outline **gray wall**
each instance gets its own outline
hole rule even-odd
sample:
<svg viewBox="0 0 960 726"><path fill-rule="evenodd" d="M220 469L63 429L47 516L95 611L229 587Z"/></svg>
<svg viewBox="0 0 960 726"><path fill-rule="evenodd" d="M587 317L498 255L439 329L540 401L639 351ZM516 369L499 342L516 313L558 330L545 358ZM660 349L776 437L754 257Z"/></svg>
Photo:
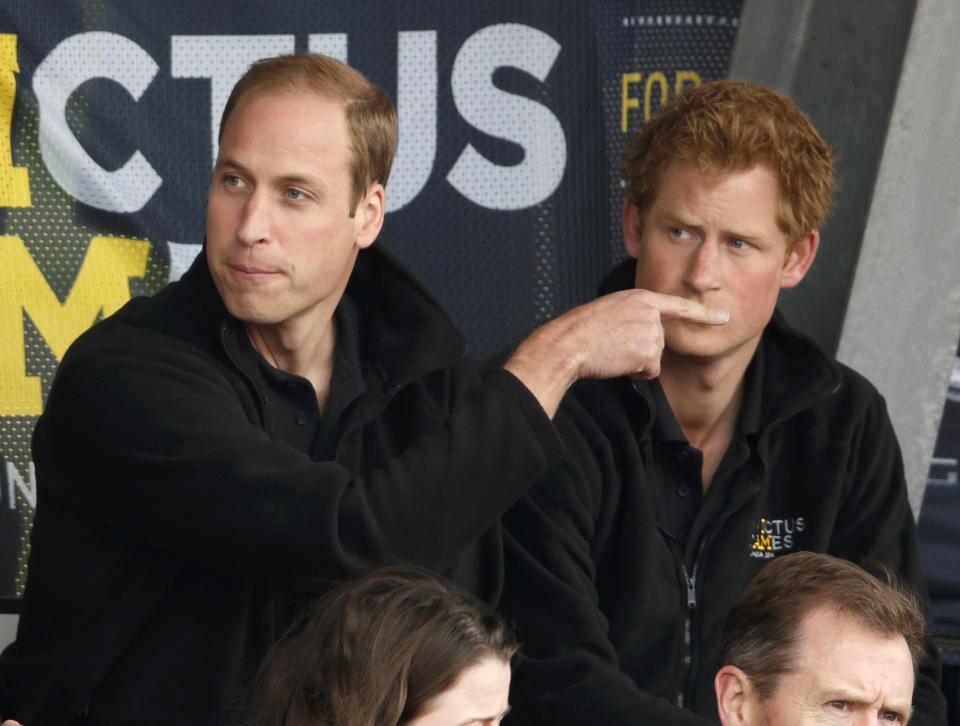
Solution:
<svg viewBox="0 0 960 726"><path fill-rule="evenodd" d="M731 76L763 83L793 96L836 151L840 188L830 220L823 231L819 256L803 285L783 295L782 306L789 319L873 381L885 396L904 454L907 481L915 514L919 511L960 327L960 240L954 239L960 227L960 158L953 138L960 113L960 91L952 78L960 67L960 4L954 0L744 0L740 29L731 62Z"/></svg>
<svg viewBox="0 0 960 726"><path fill-rule="evenodd" d="M960 4L955 0L919 0L874 193L839 350L839 358L866 374L884 394L904 453L907 480L915 513L919 510L960 331L960 153L956 141L957 124L960 119L960 89L954 79L960 68Z"/></svg>
<svg viewBox="0 0 960 726"><path fill-rule="evenodd" d="M2 650L6 645L14 640L16 629L17 619L17 615L0 614L0 650Z"/></svg>
<svg viewBox="0 0 960 726"><path fill-rule="evenodd" d="M833 210L821 234L821 246L816 259L802 286L783 292L780 305L793 325L813 336L830 352L836 352L879 164L915 6L915 0L744 0L737 39L731 58L730 77L760 83L791 96L808 115L836 154L835 170L838 181Z"/></svg>

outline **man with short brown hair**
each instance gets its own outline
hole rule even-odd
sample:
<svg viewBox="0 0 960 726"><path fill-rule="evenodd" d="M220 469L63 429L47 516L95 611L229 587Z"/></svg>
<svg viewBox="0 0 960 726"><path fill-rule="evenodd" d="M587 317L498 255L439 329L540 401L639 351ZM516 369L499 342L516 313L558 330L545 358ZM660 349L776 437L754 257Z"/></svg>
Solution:
<svg viewBox="0 0 960 726"><path fill-rule="evenodd" d="M657 365L661 351L660 312L715 325L725 321L713 308L670 296L631 291L579 308L539 328L504 365L480 379L461 336L439 305L397 261L374 245L385 218L385 187L396 140L396 114L385 94L355 71L332 59L307 54L259 61L240 82L226 107L209 195L205 249L182 279L148 299L137 299L81 336L64 356L33 439L38 495L30 563L17 639L0 658L0 715L26 723L175 724L235 724L245 682L308 595L384 560L411 560L441 572L488 599L495 599L501 587L501 535L498 518L562 451L550 419L570 382L585 375L617 375Z"/></svg>
<svg viewBox="0 0 960 726"><path fill-rule="evenodd" d="M723 633L721 659L724 664L713 679L722 726L791 726L799 724L844 724L907 723L912 711L911 702L917 663L923 657L925 624L922 611L912 596L876 578L850 562L822 554L803 552L776 558L764 567L732 608Z"/></svg>

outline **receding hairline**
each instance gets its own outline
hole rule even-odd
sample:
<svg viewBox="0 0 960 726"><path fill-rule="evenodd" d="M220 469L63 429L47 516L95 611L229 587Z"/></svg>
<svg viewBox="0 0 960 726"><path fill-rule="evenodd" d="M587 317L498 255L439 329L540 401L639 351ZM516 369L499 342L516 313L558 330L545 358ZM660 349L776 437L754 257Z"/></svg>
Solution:
<svg viewBox="0 0 960 726"><path fill-rule="evenodd" d="M870 634L883 641L898 641L903 647L912 666L916 667L909 643L905 634L899 631L887 630L872 622L855 608L849 606L842 601L832 598L815 603L805 609L798 622L796 634L797 654L799 654L799 645L802 641L804 636L809 634L807 629L814 618L821 614L828 614L833 616L844 625L849 625L860 631Z"/></svg>
<svg viewBox="0 0 960 726"><path fill-rule="evenodd" d="M218 142L221 141L228 122L242 106L258 100L267 99L298 99L306 96L329 102L337 106L341 111L349 134L349 125L346 120L348 99L339 94L315 87L306 80L292 79L289 82L272 86L255 85L242 91L234 100L233 105L224 111L219 130Z"/></svg>
<svg viewBox="0 0 960 726"><path fill-rule="evenodd" d="M841 629L851 628L853 633L864 634L875 639L884 646L894 644L905 658L904 663L915 685L917 673L917 664L906 637L902 632L888 631L860 616L856 610L845 606L842 602L831 599L806 609L797 625L794 642L793 653L798 665L790 672L795 672L803 668L817 670L821 660L818 653L812 649L811 623L818 615L825 614L832 616L836 619L830 624L830 637L841 638ZM905 701L892 701L884 703L888 708L900 711L908 719L912 711L912 699L909 695ZM838 692L851 692L849 686L842 683L833 687ZM782 677L778 678L774 693L780 688L783 682Z"/></svg>

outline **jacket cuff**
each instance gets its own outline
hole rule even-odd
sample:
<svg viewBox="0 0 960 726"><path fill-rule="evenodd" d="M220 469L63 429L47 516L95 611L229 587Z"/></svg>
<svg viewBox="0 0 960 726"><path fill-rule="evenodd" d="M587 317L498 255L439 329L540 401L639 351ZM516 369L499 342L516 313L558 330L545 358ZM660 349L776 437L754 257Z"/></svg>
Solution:
<svg viewBox="0 0 960 726"><path fill-rule="evenodd" d="M544 453L548 466L557 463L564 453L564 446L558 432L536 398L518 378L504 368L489 368L482 376L484 385L491 386L505 394L521 412L533 431Z"/></svg>

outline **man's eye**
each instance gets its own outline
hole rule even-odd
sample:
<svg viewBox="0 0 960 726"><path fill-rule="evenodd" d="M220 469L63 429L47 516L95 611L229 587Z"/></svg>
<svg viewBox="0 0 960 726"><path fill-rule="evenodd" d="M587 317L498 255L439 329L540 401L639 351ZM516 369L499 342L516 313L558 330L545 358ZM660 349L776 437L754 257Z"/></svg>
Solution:
<svg viewBox="0 0 960 726"><path fill-rule="evenodd" d="M668 230L671 236L676 239L689 239L691 235L685 230L681 228L677 227L673 227Z"/></svg>
<svg viewBox="0 0 960 726"><path fill-rule="evenodd" d="M898 712L890 711L886 711L881 714L881 719L887 721L894 723L900 723L902 719L901 720L901 716Z"/></svg>
<svg viewBox="0 0 960 726"><path fill-rule="evenodd" d="M828 704L832 709L841 711L846 710L847 706L847 702L842 700L836 700L828 702Z"/></svg>
<svg viewBox="0 0 960 726"><path fill-rule="evenodd" d="M238 176L230 174L224 175L224 182L227 186L235 188L241 186L242 182Z"/></svg>
<svg viewBox="0 0 960 726"><path fill-rule="evenodd" d="M748 243L741 239L734 238L730 240L730 246L735 249L744 249L748 247Z"/></svg>
<svg viewBox="0 0 960 726"><path fill-rule="evenodd" d="M305 198L305 194L301 190L294 188L290 188L285 191L285 195L292 200L301 200Z"/></svg>

